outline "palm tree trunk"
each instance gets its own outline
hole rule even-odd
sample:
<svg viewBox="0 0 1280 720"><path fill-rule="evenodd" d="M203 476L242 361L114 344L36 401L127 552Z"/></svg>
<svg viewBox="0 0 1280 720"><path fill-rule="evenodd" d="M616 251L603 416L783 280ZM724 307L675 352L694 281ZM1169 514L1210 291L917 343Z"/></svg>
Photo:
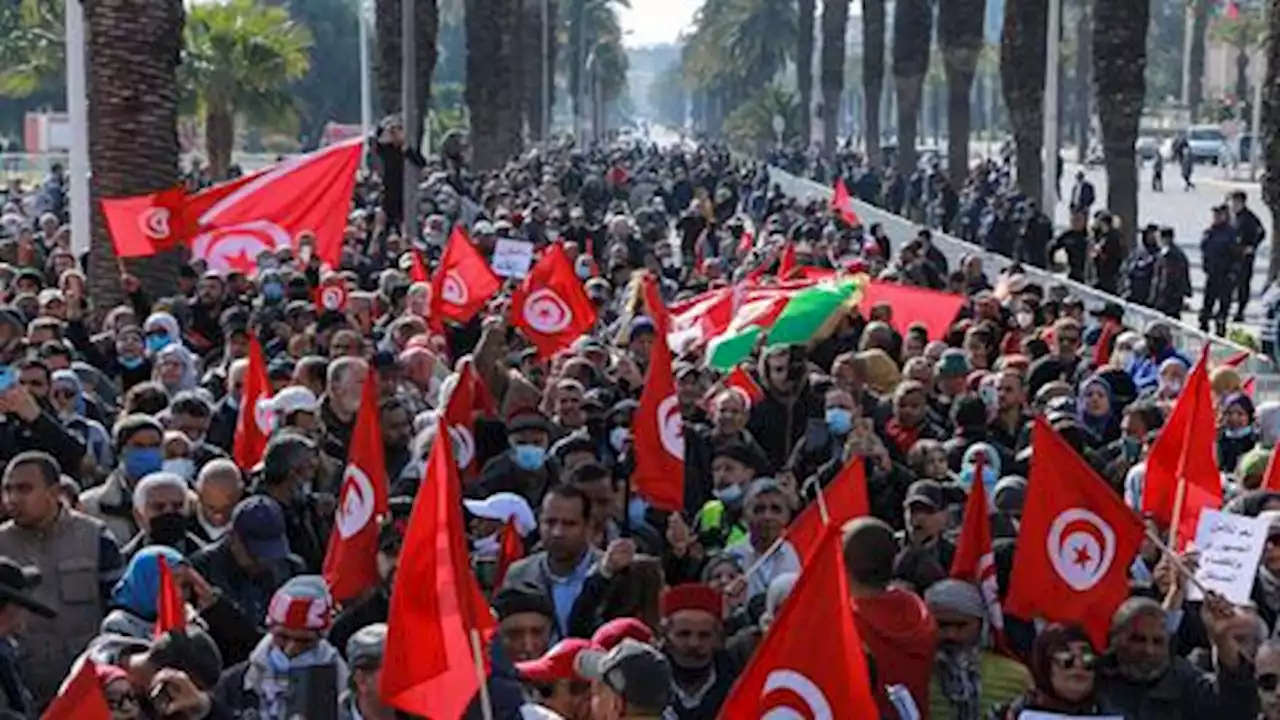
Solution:
<svg viewBox="0 0 1280 720"><path fill-rule="evenodd" d="M943 56L947 81L948 166L956 188L962 186L968 174L969 160L969 142L971 130L971 111L970 102L974 78L983 42L983 27L987 0L948 0L939 4L938 17L938 36Z"/></svg>
<svg viewBox="0 0 1280 720"><path fill-rule="evenodd" d="M1092 97L1090 72L1091 68L1092 21L1091 0L1079 0L1079 12L1076 28L1076 53L1074 105L1077 159L1082 165L1087 157L1091 117L1090 101Z"/></svg>
<svg viewBox="0 0 1280 720"><path fill-rule="evenodd" d="M544 79L550 80L553 88L556 53L556 11L554 2L547 0L547 25L542 22L542 0L525 3L523 51L524 65L522 79L525 90L524 115L531 141L542 141L549 135L549 128L544 127L543 101L547 91ZM550 79L544 76L544 67L549 68ZM546 42L546 53L543 52L544 38ZM549 36L543 37L549 26ZM554 92L549 100L554 101Z"/></svg>
<svg viewBox="0 0 1280 720"><path fill-rule="evenodd" d="M376 81L380 104L384 114L399 113L402 108L402 43L402 0L376 0L376 37L377 48ZM438 56L437 46L439 25L438 0L410 0L416 3L415 8L417 31L416 44L416 74L419 80L418 94L419 117L425 119L426 110L430 106L431 82Z"/></svg>
<svg viewBox="0 0 1280 720"><path fill-rule="evenodd" d="M205 138L210 174L216 181L227 178L235 142L235 132L234 115L230 107L209 107L205 115Z"/></svg>
<svg viewBox="0 0 1280 720"><path fill-rule="evenodd" d="M473 150L473 164L477 170L484 171L499 169L520 147L521 94L518 88L521 0L473 0L468 6L466 16L467 50L467 79L465 95L471 118L471 146Z"/></svg>
<svg viewBox="0 0 1280 720"><path fill-rule="evenodd" d="M1187 100L1192 122L1197 122L1200 118L1200 112L1203 101L1203 78L1205 69L1210 0L1187 0L1191 5L1193 19L1189 58L1188 96Z"/></svg>
<svg viewBox="0 0 1280 720"><path fill-rule="evenodd" d="M1280 0L1265 0L1267 7L1268 26L1263 36L1266 74L1262 97L1261 120L1261 154L1266 167L1262 179L1262 196L1272 214L1272 228L1280 227ZM1280 276L1280 242L1272 238L1268 269L1268 282L1275 282Z"/></svg>
<svg viewBox="0 0 1280 720"><path fill-rule="evenodd" d="M88 37L87 72L89 103L90 162L94 169L91 185L93 232L88 265L89 291L98 307L107 309L124 298L119 279L122 263L115 255L100 207L101 198L145 194L173 186L178 179L179 147L177 133L179 97L177 70L181 55L185 15L183 3L146 0L96 0L83 3ZM144 289L153 297L169 296L175 291L180 261L178 250L159 255L127 261L126 269L140 280Z"/></svg>
<svg viewBox="0 0 1280 720"><path fill-rule="evenodd" d="M811 117L812 105L815 10L815 0L799 0L798 7L797 38L796 49L797 85L800 106L799 121L800 133L804 143L807 147L811 138L812 119Z"/></svg>
<svg viewBox="0 0 1280 720"><path fill-rule="evenodd" d="M898 114L897 168L901 177L906 178L916 169L917 124L919 119L924 79L928 71L932 37L933 14L930 0L897 0L895 6L893 55Z"/></svg>
<svg viewBox="0 0 1280 720"><path fill-rule="evenodd" d="M1047 0L1023 0L1005 3L1002 31L1000 69L1002 90L1016 145L1016 179L1019 190L1029 198L1041 198L1043 127L1043 103L1046 56L1045 44L1048 18Z"/></svg>
<svg viewBox="0 0 1280 720"><path fill-rule="evenodd" d="M573 126L575 135L582 132L587 113L585 105L587 94L585 66L587 57L585 32L587 0L571 0L568 39L569 90L574 120Z"/></svg>
<svg viewBox="0 0 1280 720"><path fill-rule="evenodd" d="M822 20L821 75L822 99L822 147L825 156L832 157L836 151L841 102L844 86L845 42L850 0L824 0Z"/></svg>
<svg viewBox="0 0 1280 720"><path fill-rule="evenodd" d="M885 58L886 13L884 0L862 0L864 45L863 52L864 120L864 144L868 161L874 168L882 164L881 147L881 102L884 90Z"/></svg>
<svg viewBox="0 0 1280 720"><path fill-rule="evenodd" d="M1145 95L1146 41L1149 23L1149 3L1145 0L1106 0L1095 5L1093 48L1095 90L1098 103L1108 189L1107 205L1113 216L1120 218L1124 234L1133 239L1138 215L1138 183L1136 157L1134 152Z"/></svg>

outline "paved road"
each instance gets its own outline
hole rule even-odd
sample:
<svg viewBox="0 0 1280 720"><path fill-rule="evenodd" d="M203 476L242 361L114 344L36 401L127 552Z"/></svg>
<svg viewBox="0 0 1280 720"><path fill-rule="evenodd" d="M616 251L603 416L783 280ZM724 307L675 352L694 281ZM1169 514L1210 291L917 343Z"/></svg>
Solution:
<svg viewBox="0 0 1280 720"><path fill-rule="evenodd" d="M1198 166L1192 180L1196 187L1185 191L1176 166L1165 164L1165 192L1158 193L1151 190L1149 165L1141 170L1141 184L1139 196L1140 225L1152 223L1174 227L1176 234L1176 241L1187 255L1191 266L1191 278L1196 294L1190 301L1190 307L1198 310L1201 306L1204 283L1199 242L1203 231L1210 221L1210 208L1222 202L1229 191L1240 189L1248 193L1248 203L1267 229L1267 238L1258 250L1252 286L1254 298L1259 296L1266 281L1267 262L1273 237L1271 214L1262 202L1258 184L1225 179L1223 170L1207 165ZM1095 209L1104 205L1106 196L1106 176L1102 169L1086 170L1086 175L1096 188L1098 199ZM1251 302L1246 311L1246 325L1256 333L1262 322L1262 308L1255 302ZM1064 173L1062 191L1068 198L1079 166L1068 162ZM1058 204L1055 222L1064 227L1069 219L1065 200ZM1194 311L1183 314L1186 321L1195 322Z"/></svg>

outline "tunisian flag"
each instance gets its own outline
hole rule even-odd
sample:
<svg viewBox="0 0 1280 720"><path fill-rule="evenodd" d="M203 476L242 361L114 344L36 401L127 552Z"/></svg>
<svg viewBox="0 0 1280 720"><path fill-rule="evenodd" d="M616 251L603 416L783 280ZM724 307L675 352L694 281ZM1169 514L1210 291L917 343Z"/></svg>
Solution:
<svg viewBox="0 0 1280 720"><path fill-rule="evenodd" d="M857 631L849 605L850 593L844 567L840 526L829 525L821 537L815 553L799 578L793 591L722 706L719 717L728 720L769 717L806 718L867 718L880 717L871 691L863 643ZM820 642L815 642L813 618L825 618Z"/></svg>
<svg viewBox="0 0 1280 720"><path fill-rule="evenodd" d="M454 227L435 273L431 280L432 288L430 314L433 319L447 319L462 323L470 321L501 288L501 282L488 263L467 237L461 227Z"/></svg>
<svg viewBox="0 0 1280 720"><path fill-rule="evenodd" d="M1185 386L1165 424L1151 448L1147 461L1141 510L1154 514L1157 521L1175 535L1169 543L1179 550L1193 539L1202 508L1220 508L1222 503L1221 478L1215 457L1216 421L1207 368L1207 345L1205 351L1189 375ZM1183 486L1179 518L1174 516L1179 484Z"/></svg>
<svg viewBox="0 0 1280 720"><path fill-rule="evenodd" d="M470 638L476 632L484 644L497 625L471 569L461 508L460 486L450 442L434 442L431 447L424 478L409 521L391 595L380 692L385 703L407 713L426 718L461 718L480 686ZM441 426L436 437L443 437L446 430Z"/></svg>
<svg viewBox="0 0 1280 720"><path fill-rule="evenodd" d="M104 198L100 202L116 254L121 258L144 257L175 248L184 241L183 207L186 197L186 189L180 184L171 188L143 195L117 198Z"/></svg>
<svg viewBox="0 0 1280 720"><path fill-rule="evenodd" d="M334 527L330 536L323 565L323 574L335 599L342 601L351 599L378 582L376 553L380 517L388 512L388 480L378 410L378 382L375 370L371 367L362 387L362 396L353 431L348 459L338 496Z"/></svg>
<svg viewBox="0 0 1280 720"><path fill-rule="evenodd" d="M966 301L964 296L890 282L874 280L868 284L860 305L862 312L867 315L876 304L887 303L893 308L890 323L899 333L905 335L910 324L919 322L925 326L930 339L942 338L949 330Z"/></svg>
<svg viewBox="0 0 1280 720"><path fill-rule="evenodd" d="M298 235L307 231L315 235L315 254L331 267L339 264L344 232L364 142L363 137L353 139L287 160L247 177L217 185L188 198L183 214L193 257L205 260L210 270L251 272L256 268L256 258L261 252L293 247Z"/></svg>
<svg viewBox="0 0 1280 720"><path fill-rule="evenodd" d="M1026 619L1035 618L1082 625L1097 647L1105 647L1108 628L1115 608L1129 596L1128 569L1139 547L1145 529L1141 520L1095 472L1042 418L1035 418L1032 434L1033 457L1023 516L1015 550L1013 571L1005 607L1008 613Z"/></svg>
<svg viewBox="0 0 1280 720"><path fill-rule="evenodd" d="M456 382L448 398L443 415L444 422L452 441L454 454L464 481L473 480L479 472L476 466L476 445L474 433L475 417L477 413L495 414L496 410L494 400L483 380L475 369L470 358L466 358L461 361Z"/></svg>
<svg viewBox="0 0 1280 720"><path fill-rule="evenodd" d="M409 277L411 282L429 282L430 280L426 264L421 252L415 248L410 250L410 262Z"/></svg>
<svg viewBox="0 0 1280 720"><path fill-rule="evenodd" d="M672 355L667 343L669 320L658 292L656 281L652 275L643 276L642 293L650 315L658 327L650 352L650 359L638 407L633 417L632 428L636 465L632 478L635 490L655 507L669 511L680 511L684 504L684 452L683 421L672 369Z"/></svg>
<svg viewBox="0 0 1280 720"><path fill-rule="evenodd" d="M835 184L831 201L831 206L849 226L857 226L862 223L852 208L851 196L844 182L843 177L838 177Z"/></svg>
<svg viewBox="0 0 1280 720"><path fill-rule="evenodd" d="M264 353L257 336L250 334L248 353L248 365L243 385L233 440L233 453L236 464L247 473L260 462L267 443L267 439L274 426L274 416L270 406L271 388L267 375Z"/></svg>
<svg viewBox="0 0 1280 720"><path fill-rule="evenodd" d="M819 489L820 500L812 502L795 518L786 531L787 541L791 543L801 561L806 564L815 552L819 541L827 527L840 528L851 519L869 514L869 504L865 477L864 458L855 456L848 461L826 488Z"/></svg>
<svg viewBox="0 0 1280 720"><path fill-rule="evenodd" d="M556 243L550 246L534 266L522 284L513 293L511 307L512 322L537 349L540 356L549 357L570 344L595 325L597 315L595 307L588 297L561 245Z"/></svg>
<svg viewBox="0 0 1280 720"><path fill-rule="evenodd" d="M974 469L974 480L964 510L963 523L950 570L950 577L973 583L980 589L986 608L988 619L993 630L997 647L1004 647L1003 628L1003 615L998 594L998 585L992 545L988 503L982 478L985 460L984 453L977 453Z"/></svg>
<svg viewBox="0 0 1280 720"><path fill-rule="evenodd" d="M185 604L174 580L172 571L165 557L161 555L157 557L159 565L159 581L157 603L157 617L155 625L155 637L159 637L171 630L183 630L186 626Z"/></svg>
<svg viewBox="0 0 1280 720"><path fill-rule="evenodd" d="M105 694L98 677L95 663L85 658L80 663L60 689L59 693L42 716L42 720L112 720L113 715L106 701Z"/></svg>

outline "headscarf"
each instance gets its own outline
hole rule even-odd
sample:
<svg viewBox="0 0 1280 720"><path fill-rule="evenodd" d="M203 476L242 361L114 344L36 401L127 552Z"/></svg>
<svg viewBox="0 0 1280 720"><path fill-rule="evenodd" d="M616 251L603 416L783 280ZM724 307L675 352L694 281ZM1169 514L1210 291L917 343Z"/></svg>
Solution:
<svg viewBox="0 0 1280 720"><path fill-rule="evenodd" d="M113 606L127 611L147 621L154 621L157 615L156 601L159 589L159 558L163 557L171 569L184 561L183 555L171 547L160 545L149 545L138 551L129 562L123 574L112 590L111 602Z"/></svg>
<svg viewBox="0 0 1280 720"><path fill-rule="evenodd" d="M171 340L173 344L182 344L182 338L179 324L176 318L172 314L165 312L155 312L148 316L143 325L143 332L145 333L158 327L164 329Z"/></svg>
<svg viewBox="0 0 1280 720"><path fill-rule="evenodd" d="M156 380L160 381L158 370L159 366L169 360L175 360L181 364L183 368L182 376L175 387L163 382L167 391L172 395L182 391L194 389L198 383L198 376L195 357L192 353L180 344L175 343L168 346L156 353L154 363L156 370Z"/></svg>
<svg viewBox="0 0 1280 720"><path fill-rule="evenodd" d="M980 453L984 458L982 482L989 501L993 498L995 487L1000 476L1002 463L999 454L991 444L978 442L970 446L963 455L962 459L960 476L966 490L972 487L977 461L977 457Z"/></svg>
<svg viewBox="0 0 1280 720"><path fill-rule="evenodd" d="M1256 405L1255 420L1258 430L1259 443L1263 446L1269 448L1275 446L1280 439L1280 402L1274 401L1268 401Z"/></svg>
<svg viewBox="0 0 1280 720"><path fill-rule="evenodd" d="M967 647L950 647L939 645L934 664L934 676L938 681L943 694L950 703L953 718L957 720L981 720L981 657L983 641L975 645ZM985 640L986 611L981 592L974 584L957 579L945 579L931 585L923 596L932 614L942 610L982 619L984 627L983 635Z"/></svg>
<svg viewBox="0 0 1280 720"><path fill-rule="evenodd" d="M51 388L61 385L68 385L74 390L75 394L73 406L73 411L75 415L84 416L86 409L86 404L84 398L84 390L83 385L78 375L73 370L65 369L54 371L51 376Z"/></svg>
<svg viewBox="0 0 1280 720"><path fill-rule="evenodd" d="M1053 655L1067 649L1072 642L1086 642L1092 651L1093 646L1087 634L1079 626L1051 623L1038 634L1032 646L1029 669L1035 682L1036 705L1040 708L1072 714L1091 714L1096 703L1093 696L1077 702L1069 701L1059 696L1054 689L1052 683ZM1095 684L1095 696L1098 689Z"/></svg>
<svg viewBox="0 0 1280 720"><path fill-rule="evenodd" d="M1111 419L1115 413L1115 396L1110 383L1099 375L1094 375L1081 384L1078 402L1078 418L1083 425L1097 436L1102 437L1106 432ZM1105 415L1089 415L1085 399L1088 389L1096 386L1102 388L1108 399L1108 409Z"/></svg>

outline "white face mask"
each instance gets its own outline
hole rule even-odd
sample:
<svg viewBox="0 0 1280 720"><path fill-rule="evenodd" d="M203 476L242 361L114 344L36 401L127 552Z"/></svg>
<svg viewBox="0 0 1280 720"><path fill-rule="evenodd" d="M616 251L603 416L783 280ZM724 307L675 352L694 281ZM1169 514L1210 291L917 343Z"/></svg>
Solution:
<svg viewBox="0 0 1280 720"><path fill-rule="evenodd" d="M609 438L610 445L615 452L621 453L625 445L631 436L629 428L620 426L614 428L610 431Z"/></svg>
<svg viewBox="0 0 1280 720"><path fill-rule="evenodd" d="M195 465L193 459L183 457L181 458L173 458L164 460L162 464L162 471L172 473L181 477L189 483L195 475Z"/></svg>

